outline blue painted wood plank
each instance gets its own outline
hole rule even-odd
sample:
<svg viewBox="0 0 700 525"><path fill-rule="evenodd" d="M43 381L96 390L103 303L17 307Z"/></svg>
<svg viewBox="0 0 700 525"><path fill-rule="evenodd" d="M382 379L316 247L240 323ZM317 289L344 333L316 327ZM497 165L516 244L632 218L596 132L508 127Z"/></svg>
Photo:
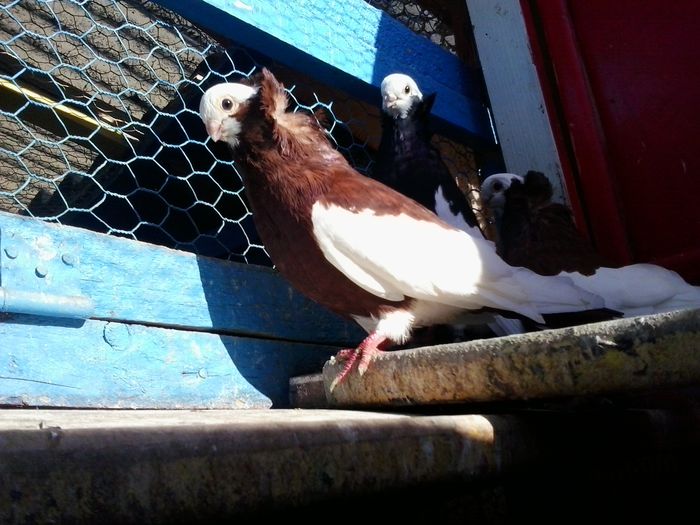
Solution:
<svg viewBox="0 0 700 525"><path fill-rule="evenodd" d="M95 320L73 321L18 315L4 317L0 325L0 405L105 408L264 408L288 406L288 377L320 371L325 360L336 351L335 347L229 336Z"/></svg>
<svg viewBox="0 0 700 525"><path fill-rule="evenodd" d="M0 212L0 283L3 288L38 291L45 285L51 294L59 293L61 283L68 283L68 295L82 295L94 303L93 318L134 322L280 339L355 346L365 334L354 322L345 320L299 294L276 272L266 267L228 262L71 227L50 224L30 218ZM46 273L42 278L35 270L39 264ZM64 263L67 257L71 264Z"/></svg>
<svg viewBox="0 0 700 525"><path fill-rule="evenodd" d="M424 93L438 92L434 113L436 130L464 138L477 146L493 146L495 140L478 77L456 57L424 37L416 34L392 17L361 0L307 0L291 3L281 0L256 1L204 0L155 0L160 4L184 16L198 25L230 41L243 45L326 84L344 90L356 98L380 106L379 86L383 77L392 72L404 72L415 78Z"/></svg>

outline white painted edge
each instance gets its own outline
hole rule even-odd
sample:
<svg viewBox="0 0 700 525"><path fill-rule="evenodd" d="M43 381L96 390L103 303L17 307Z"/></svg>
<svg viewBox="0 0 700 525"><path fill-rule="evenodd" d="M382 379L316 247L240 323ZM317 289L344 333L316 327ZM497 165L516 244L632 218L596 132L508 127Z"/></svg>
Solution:
<svg viewBox="0 0 700 525"><path fill-rule="evenodd" d="M534 62L522 10L519 0L466 0L482 69L490 100L494 120L507 171L523 175L529 170L542 171L552 183L554 192L553 200L566 203L570 202L565 186L559 154L555 141L540 82Z"/></svg>

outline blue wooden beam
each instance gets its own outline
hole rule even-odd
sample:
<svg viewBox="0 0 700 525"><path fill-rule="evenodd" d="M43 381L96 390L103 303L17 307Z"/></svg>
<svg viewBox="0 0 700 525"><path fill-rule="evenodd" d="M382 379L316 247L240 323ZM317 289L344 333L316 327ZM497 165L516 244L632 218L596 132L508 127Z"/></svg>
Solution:
<svg viewBox="0 0 700 525"><path fill-rule="evenodd" d="M13 315L4 317L0 328L0 405L102 408L148 408L169 409L192 408L264 408L288 406L289 377L319 371L328 357L338 350L334 347L248 338L102 321L64 321L43 317ZM183 308L179 315L188 315Z"/></svg>
<svg viewBox="0 0 700 525"><path fill-rule="evenodd" d="M379 106L380 102L379 86L383 77L392 72L401 72L411 75L425 93L438 92L434 112L436 130L466 140L476 147L494 146L495 140L478 78L459 59L422 36L418 35L382 11L371 6L362 0L310 0L291 2L280 0L189 0L155 0L160 4L174 11L212 33L253 50L328 85L345 91L357 99Z"/></svg>
<svg viewBox="0 0 700 525"><path fill-rule="evenodd" d="M94 318L187 328L295 341L356 345L365 334L353 321L346 321L297 293L278 273L266 267L229 262L67 226L60 226L0 211L0 284L9 290L31 292L41 298L44 291L54 297L82 297L90 308L85 309ZM37 308L47 316L66 317L60 312L46 312L47 305L39 301ZM27 305L22 302L20 310L4 309L16 313L28 313Z"/></svg>

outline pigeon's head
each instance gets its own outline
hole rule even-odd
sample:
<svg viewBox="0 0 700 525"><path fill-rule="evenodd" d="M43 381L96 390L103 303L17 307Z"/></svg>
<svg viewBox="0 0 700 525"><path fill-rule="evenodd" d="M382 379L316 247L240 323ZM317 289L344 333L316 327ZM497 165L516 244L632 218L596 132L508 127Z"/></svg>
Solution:
<svg viewBox="0 0 700 525"><path fill-rule="evenodd" d="M257 88L238 83L219 83L206 90L201 99L199 109L200 117L204 123L209 136L214 142L222 140L234 147L238 144L238 135L241 130L241 123L244 113L247 109L247 101L257 92Z"/></svg>
<svg viewBox="0 0 700 525"><path fill-rule="evenodd" d="M522 183L524 179L520 176L512 173L499 173L488 176L482 183L480 189L481 198L485 206L489 208L495 217L501 217L505 204L506 196L505 192L509 188L513 181L517 180Z"/></svg>
<svg viewBox="0 0 700 525"><path fill-rule="evenodd" d="M394 73L385 77L381 84L382 110L394 118L406 118L410 110L416 102L422 100L423 96L416 83L412 78L407 75L398 73Z"/></svg>

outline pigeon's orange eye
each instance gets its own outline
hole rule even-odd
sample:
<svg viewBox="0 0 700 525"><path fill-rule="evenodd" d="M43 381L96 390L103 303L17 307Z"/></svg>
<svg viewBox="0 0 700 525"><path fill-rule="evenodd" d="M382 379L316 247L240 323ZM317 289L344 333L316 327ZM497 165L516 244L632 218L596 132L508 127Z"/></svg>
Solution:
<svg viewBox="0 0 700 525"><path fill-rule="evenodd" d="M222 100L221 105L222 109L225 111L229 111L233 108L233 103L231 99L226 98Z"/></svg>
<svg viewBox="0 0 700 525"><path fill-rule="evenodd" d="M405 94L409 94L411 90L410 91L410 86L408 85L407 84L404 88L404 92Z"/></svg>

